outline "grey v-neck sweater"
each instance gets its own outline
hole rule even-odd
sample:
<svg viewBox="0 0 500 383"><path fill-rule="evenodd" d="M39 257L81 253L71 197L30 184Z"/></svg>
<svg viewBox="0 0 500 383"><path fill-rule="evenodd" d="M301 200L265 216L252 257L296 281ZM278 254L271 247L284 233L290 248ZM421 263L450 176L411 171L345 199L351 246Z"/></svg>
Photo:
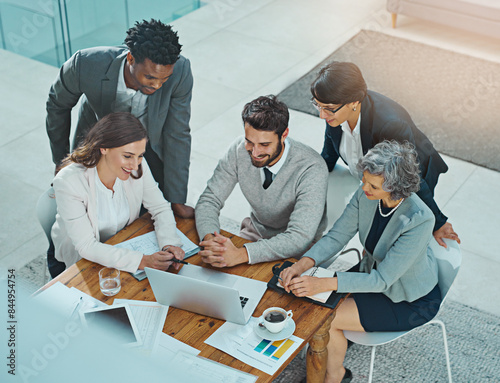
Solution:
<svg viewBox="0 0 500 383"><path fill-rule="evenodd" d="M259 168L252 165L249 155L244 146L244 138L239 138L230 147L226 154L219 162L196 206L195 214L198 233L201 239L207 234L220 231L219 214L224 204L238 182L251 208L250 217L254 226L263 239L246 245L250 263L255 263L300 256L309 249L313 241L318 241L327 225L326 206L326 197L328 172L325 162L319 154L308 146L288 138L290 149L284 164L267 190L263 188Z"/></svg>

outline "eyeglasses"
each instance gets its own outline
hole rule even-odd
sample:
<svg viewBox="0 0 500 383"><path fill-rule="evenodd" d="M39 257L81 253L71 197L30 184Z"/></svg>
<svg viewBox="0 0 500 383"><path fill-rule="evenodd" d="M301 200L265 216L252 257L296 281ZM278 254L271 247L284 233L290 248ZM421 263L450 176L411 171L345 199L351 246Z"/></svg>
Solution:
<svg viewBox="0 0 500 383"><path fill-rule="evenodd" d="M315 100L311 100L312 105L316 108L315 109L319 111L324 110L324 111L333 115L334 114L344 107L347 104L343 104L339 107L335 109L328 108L320 106Z"/></svg>

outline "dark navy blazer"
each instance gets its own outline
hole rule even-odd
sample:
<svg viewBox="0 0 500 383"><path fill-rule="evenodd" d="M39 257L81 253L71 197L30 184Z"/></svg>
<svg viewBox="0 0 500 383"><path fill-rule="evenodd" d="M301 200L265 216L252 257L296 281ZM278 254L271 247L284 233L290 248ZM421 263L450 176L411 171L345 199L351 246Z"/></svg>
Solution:
<svg viewBox="0 0 500 383"><path fill-rule="evenodd" d="M434 231L438 229L447 221L447 217L441 212L434 200L434 189L437 183L439 175L447 171L448 167L430 141L415 125L407 111L400 105L394 101L378 93L369 90L367 96L363 101L361 107L361 120L360 131L363 154L380 142L393 139L399 142L407 141L415 145L419 158L421 174L421 183L418 195L434 213L436 219ZM340 155L339 150L342 134L341 126L333 127L326 124L324 147L321 154L327 164L329 171L332 171ZM346 164L346 159L342 158Z"/></svg>

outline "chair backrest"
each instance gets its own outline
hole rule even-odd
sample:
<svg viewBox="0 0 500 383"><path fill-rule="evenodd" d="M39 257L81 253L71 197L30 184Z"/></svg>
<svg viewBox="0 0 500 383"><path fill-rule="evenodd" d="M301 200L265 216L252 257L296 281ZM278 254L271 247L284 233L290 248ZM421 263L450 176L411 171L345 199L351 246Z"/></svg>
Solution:
<svg viewBox="0 0 500 383"><path fill-rule="evenodd" d="M438 282L443 302L458 273L461 263L462 257L459 245L456 241L445 239L445 243L449 247L445 248L439 245L433 237L431 240L430 247L438 263Z"/></svg>
<svg viewBox="0 0 500 383"><path fill-rule="evenodd" d="M51 229L56 219L57 207L54 191L52 187L47 190L39 197L36 208L37 217L49 241L51 241Z"/></svg>

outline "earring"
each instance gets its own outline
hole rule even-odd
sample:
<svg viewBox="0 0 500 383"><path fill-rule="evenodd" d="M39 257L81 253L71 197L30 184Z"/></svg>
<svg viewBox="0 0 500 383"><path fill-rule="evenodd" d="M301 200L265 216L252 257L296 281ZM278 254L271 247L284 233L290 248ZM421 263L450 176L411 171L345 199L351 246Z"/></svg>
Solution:
<svg viewBox="0 0 500 383"><path fill-rule="evenodd" d="M356 107L353 107L353 111L356 111Z"/></svg>

